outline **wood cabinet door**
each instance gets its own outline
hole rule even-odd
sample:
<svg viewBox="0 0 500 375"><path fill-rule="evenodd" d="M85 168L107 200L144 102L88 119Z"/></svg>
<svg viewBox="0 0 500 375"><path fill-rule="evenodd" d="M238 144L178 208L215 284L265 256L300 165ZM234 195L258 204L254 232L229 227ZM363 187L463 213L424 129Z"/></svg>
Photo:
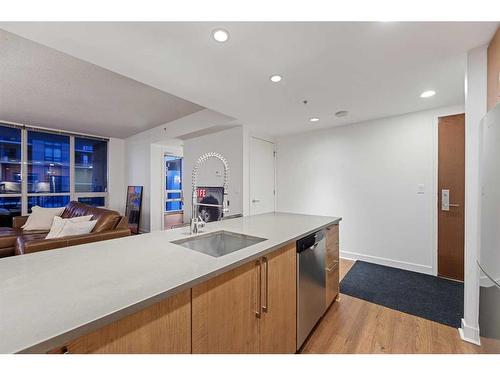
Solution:
<svg viewBox="0 0 500 375"><path fill-rule="evenodd" d="M117 321L109 325L83 336L69 343L65 346L54 350L49 353L102 354L132 354L191 353L191 290L189 289Z"/></svg>
<svg viewBox="0 0 500 375"><path fill-rule="evenodd" d="M325 263L327 266L331 264L339 261L339 225L334 225L326 228L326 261Z"/></svg>
<svg viewBox="0 0 500 375"><path fill-rule="evenodd" d="M250 262L207 281L192 288L192 353L259 353L259 342L258 319L255 312L259 310L258 297L260 281L260 262Z"/></svg>
<svg viewBox="0 0 500 375"><path fill-rule="evenodd" d="M334 225L327 228L326 233L326 306L328 308L338 295L339 291L339 225Z"/></svg>
<svg viewBox="0 0 500 375"><path fill-rule="evenodd" d="M339 293L339 262L327 265L326 274L326 303L327 309L335 299Z"/></svg>
<svg viewBox="0 0 500 375"><path fill-rule="evenodd" d="M262 258L261 286L262 288L262 303L263 309L262 318L259 322L260 340L260 353L295 353L296 349L296 250L295 242Z"/></svg>

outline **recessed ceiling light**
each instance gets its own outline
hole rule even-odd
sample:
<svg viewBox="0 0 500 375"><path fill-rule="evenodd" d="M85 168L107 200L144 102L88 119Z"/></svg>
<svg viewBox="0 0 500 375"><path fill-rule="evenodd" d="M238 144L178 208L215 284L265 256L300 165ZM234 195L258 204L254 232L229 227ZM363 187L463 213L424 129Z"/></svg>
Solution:
<svg viewBox="0 0 500 375"><path fill-rule="evenodd" d="M420 96L422 98L428 98L433 96L437 93L433 90L429 90L422 92Z"/></svg>
<svg viewBox="0 0 500 375"><path fill-rule="evenodd" d="M319 120L320 119L316 117L312 117L308 120L311 122L318 122Z"/></svg>
<svg viewBox="0 0 500 375"><path fill-rule="evenodd" d="M273 74L275 75L270 76L270 80L275 83L277 83L281 81L282 80L282 76L277 74Z"/></svg>
<svg viewBox="0 0 500 375"><path fill-rule="evenodd" d="M218 30L214 30L212 34L213 38L218 42L222 42L220 43L226 42L229 38L229 34L226 30L220 29L216 29Z"/></svg>
<svg viewBox="0 0 500 375"><path fill-rule="evenodd" d="M337 111L335 114L335 116L341 118L341 117L345 117L347 116L349 112L345 110L340 110L342 111Z"/></svg>

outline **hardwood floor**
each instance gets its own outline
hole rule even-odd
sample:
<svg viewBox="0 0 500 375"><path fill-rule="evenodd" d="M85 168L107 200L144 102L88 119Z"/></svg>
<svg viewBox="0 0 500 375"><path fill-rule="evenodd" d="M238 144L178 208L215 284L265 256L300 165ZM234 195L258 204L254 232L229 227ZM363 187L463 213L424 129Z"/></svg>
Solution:
<svg viewBox="0 0 500 375"><path fill-rule="evenodd" d="M406 354L419 353L423 354L466 353L481 353L481 347L461 341L457 329L431 321L394 310L346 295L340 294L339 300L335 301L318 325L303 347L301 353L327 354L332 353L347 354L366 353L402 353ZM355 262L341 259L340 264L340 278L342 279Z"/></svg>

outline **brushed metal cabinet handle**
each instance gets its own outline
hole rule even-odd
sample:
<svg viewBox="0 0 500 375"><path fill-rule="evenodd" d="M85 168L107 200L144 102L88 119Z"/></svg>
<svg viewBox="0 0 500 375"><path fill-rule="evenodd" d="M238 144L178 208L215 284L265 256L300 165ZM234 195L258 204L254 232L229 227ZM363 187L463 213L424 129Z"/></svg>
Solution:
<svg viewBox="0 0 500 375"><path fill-rule="evenodd" d="M327 272L330 272L334 270L338 267L339 263L337 262L335 262L331 267L327 268L326 269Z"/></svg>
<svg viewBox="0 0 500 375"><path fill-rule="evenodd" d="M257 287L258 293L258 297L257 304L258 308L256 309L255 314L258 319L260 319L262 314L262 292L261 279L262 275L261 268L261 264L260 260L256 260L256 266L258 269Z"/></svg>
<svg viewBox="0 0 500 375"><path fill-rule="evenodd" d="M265 264L265 305L262 305L262 311L266 313L269 311L269 305L268 298L269 290L268 286L269 282L268 283L269 277L269 270L268 259L267 257L263 257L263 264Z"/></svg>

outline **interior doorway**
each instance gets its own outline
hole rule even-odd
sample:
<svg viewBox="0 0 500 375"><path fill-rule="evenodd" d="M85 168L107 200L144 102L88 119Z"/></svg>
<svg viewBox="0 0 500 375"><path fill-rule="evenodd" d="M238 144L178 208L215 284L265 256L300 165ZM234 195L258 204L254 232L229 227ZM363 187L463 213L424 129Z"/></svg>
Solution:
<svg viewBox="0 0 500 375"><path fill-rule="evenodd" d="M465 197L465 114L458 114L438 118L438 276L461 281L464 281L464 219Z"/></svg>
<svg viewBox="0 0 500 375"><path fill-rule="evenodd" d="M182 157L170 155L164 155L165 181L165 188L164 195L165 193L164 206L164 229L171 229L183 224L183 204L182 181Z"/></svg>
<svg viewBox="0 0 500 375"><path fill-rule="evenodd" d="M275 159L276 155L274 143L251 136L250 143L250 212L252 215L265 213L275 211Z"/></svg>

